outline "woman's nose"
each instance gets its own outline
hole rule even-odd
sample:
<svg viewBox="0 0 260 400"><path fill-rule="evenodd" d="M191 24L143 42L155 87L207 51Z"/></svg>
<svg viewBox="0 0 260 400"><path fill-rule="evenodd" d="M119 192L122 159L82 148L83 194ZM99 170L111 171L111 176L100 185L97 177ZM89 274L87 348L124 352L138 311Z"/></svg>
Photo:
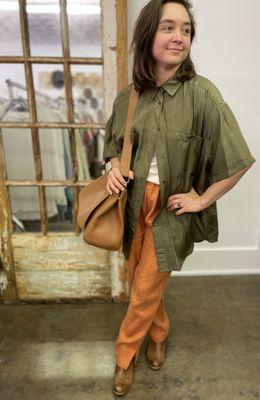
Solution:
<svg viewBox="0 0 260 400"><path fill-rule="evenodd" d="M172 37L173 40L178 40L176 41L182 42L183 38L182 40L182 35L181 31L177 29L177 30L174 31Z"/></svg>

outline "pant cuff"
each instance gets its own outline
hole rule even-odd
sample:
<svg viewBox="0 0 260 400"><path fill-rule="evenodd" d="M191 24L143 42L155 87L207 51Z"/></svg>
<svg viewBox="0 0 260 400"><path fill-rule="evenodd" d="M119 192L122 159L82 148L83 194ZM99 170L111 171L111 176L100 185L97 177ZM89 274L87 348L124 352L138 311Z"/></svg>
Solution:
<svg viewBox="0 0 260 400"><path fill-rule="evenodd" d="M124 349L124 351L120 352L121 351L116 351L116 361L117 365L125 369L127 369L132 359L135 354L138 356L140 351L133 348L129 349Z"/></svg>

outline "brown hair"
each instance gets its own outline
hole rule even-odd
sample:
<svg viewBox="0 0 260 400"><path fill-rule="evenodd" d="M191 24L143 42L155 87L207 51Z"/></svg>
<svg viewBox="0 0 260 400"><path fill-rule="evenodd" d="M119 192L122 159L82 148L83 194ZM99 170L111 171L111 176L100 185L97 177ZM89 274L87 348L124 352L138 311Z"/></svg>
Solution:
<svg viewBox="0 0 260 400"><path fill-rule="evenodd" d="M195 28L196 24L191 10L192 6L188 0L150 0L142 9L135 23L133 36L129 51L134 54L132 77L136 89L139 93L155 84L155 77L154 73L155 61L152 55L152 43L159 23L161 18L162 6L167 3L177 3L183 5L186 9L189 15L191 22L191 42L192 44L195 34ZM196 73L194 65L190 57L190 53L189 52L186 58L178 69L175 76L177 80L184 82L183 81L191 79Z"/></svg>

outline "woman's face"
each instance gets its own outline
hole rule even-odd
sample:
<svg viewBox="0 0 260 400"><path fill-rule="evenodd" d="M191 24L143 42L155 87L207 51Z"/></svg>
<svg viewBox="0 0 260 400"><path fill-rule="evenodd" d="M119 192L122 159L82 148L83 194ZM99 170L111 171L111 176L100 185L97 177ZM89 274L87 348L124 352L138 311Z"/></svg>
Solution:
<svg viewBox="0 0 260 400"><path fill-rule="evenodd" d="M190 50L191 40L191 24L189 15L185 7L180 4L174 3L167 3L163 5L161 18L154 37L152 49L152 54L156 62L156 66L167 69L173 69L176 71L187 56Z"/></svg>

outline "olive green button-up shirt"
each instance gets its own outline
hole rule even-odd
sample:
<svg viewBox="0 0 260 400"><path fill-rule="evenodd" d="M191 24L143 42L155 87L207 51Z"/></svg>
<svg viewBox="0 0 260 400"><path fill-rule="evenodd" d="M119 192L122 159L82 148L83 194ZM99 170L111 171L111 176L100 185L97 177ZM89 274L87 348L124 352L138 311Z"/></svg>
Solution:
<svg viewBox="0 0 260 400"><path fill-rule="evenodd" d="M128 260L131 243L141 208L145 188L153 153L156 154L160 184L161 206L160 212L153 221L152 228L159 271L181 270L185 258L193 252L195 242L207 241L215 243L218 239L218 220L216 202L200 212L177 215L167 209L167 198L173 194L189 192L193 188L201 195L213 183L231 176L243 168L255 162L233 113L216 86L209 79L197 74L190 80L181 83L173 76L160 87L156 86L143 92L140 97L132 120L131 137L133 148L130 168L134 173L134 180L129 182L127 188L128 192L123 250L124 255ZM106 125L103 156L106 162L113 157L121 157L131 84L118 93L114 101L112 113Z"/></svg>

